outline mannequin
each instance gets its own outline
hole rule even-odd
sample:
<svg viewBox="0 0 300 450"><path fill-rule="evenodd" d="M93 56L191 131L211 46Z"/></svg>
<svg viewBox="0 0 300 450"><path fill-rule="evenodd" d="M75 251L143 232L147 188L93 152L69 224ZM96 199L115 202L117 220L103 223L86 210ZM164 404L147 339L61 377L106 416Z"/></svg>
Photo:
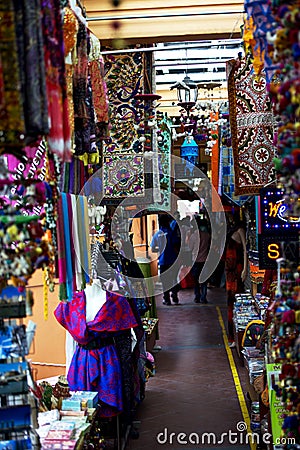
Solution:
<svg viewBox="0 0 300 450"><path fill-rule="evenodd" d="M85 289L84 289L86 297L86 321L89 322L93 320L100 309L104 304L106 300L106 291L102 287L100 279L94 279L92 285L87 285Z"/></svg>
<svg viewBox="0 0 300 450"><path fill-rule="evenodd" d="M125 332L130 335L130 329L138 326L132 310L126 298L116 293L104 291L98 281L83 291L76 292L70 302L60 302L54 312L55 317L62 326L69 332L76 342L72 359L68 366L67 377L71 390L78 390L98 392L98 397L101 407L99 414L103 417L111 417L123 411L124 406L123 397L122 372L121 361L116 346L116 340L120 333ZM86 320L94 317L91 321Z"/></svg>
<svg viewBox="0 0 300 450"><path fill-rule="evenodd" d="M84 290L86 298L86 322L89 322L93 320L98 312L104 304L106 300L106 291L102 287L100 279L94 279L92 285L87 285ZM66 356L66 375L67 375L76 347L76 342L68 331L66 331L66 342L65 346Z"/></svg>

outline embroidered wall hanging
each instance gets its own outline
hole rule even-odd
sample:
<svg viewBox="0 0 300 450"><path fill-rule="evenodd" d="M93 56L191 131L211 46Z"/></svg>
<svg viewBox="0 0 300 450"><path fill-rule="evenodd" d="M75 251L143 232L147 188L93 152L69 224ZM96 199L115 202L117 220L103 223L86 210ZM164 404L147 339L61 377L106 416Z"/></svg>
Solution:
<svg viewBox="0 0 300 450"><path fill-rule="evenodd" d="M269 37L275 33L278 25L272 13L271 5L269 0L245 0L244 5L248 18L245 25L250 24L249 35L250 44L252 48L252 52L254 56L254 60L260 68L264 68L268 84L279 66L273 62L268 50L268 42L267 37L269 34Z"/></svg>
<svg viewBox="0 0 300 450"><path fill-rule="evenodd" d="M143 54L139 52L138 53L114 55L105 55L105 75L109 104L109 116L111 125L110 138L104 146L104 152L126 153L131 152L137 153L142 152L142 146L139 142L136 126L138 115L136 104L135 95L143 90Z"/></svg>
<svg viewBox="0 0 300 450"><path fill-rule="evenodd" d="M158 129L159 129L158 133L157 152L158 160L159 182L159 191L161 200L156 202L155 200L149 209L150 210L167 211L171 211L171 146L172 142L171 133L171 129L172 121L166 116L158 114L157 119Z"/></svg>
<svg viewBox="0 0 300 450"><path fill-rule="evenodd" d="M105 154L103 161L103 179L104 197L112 198L119 198L131 196L140 197L144 195L144 160L143 155L127 154L119 154L114 153L110 154Z"/></svg>
<svg viewBox="0 0 300 450"><path fill-rule="evenodd" d="M141 197L144 195L145 178L144 174L143 147L142 143L138 140L137 125L140 112L137 107L137 102L134 96L143 91L144 58L142 53L138 52L130 54L110 55L104 55L105 67L105 77L109 102L110 138L105 141L103 147L103 196L110 201L116 201L128 196Z"/></svg>
<svg viewBox="0 0 300 450"><path fill-rule="evenodd" d="M273 142L273 115L269 98L266 89L266 80L263 72L257 76L254 73L249 54L246 59L236 60L229 74L228 81L229 109L234 161L235 181L235 195L258 195L260 188L275 179L275 174L273 164L273 159L276 154Z"/></svg>

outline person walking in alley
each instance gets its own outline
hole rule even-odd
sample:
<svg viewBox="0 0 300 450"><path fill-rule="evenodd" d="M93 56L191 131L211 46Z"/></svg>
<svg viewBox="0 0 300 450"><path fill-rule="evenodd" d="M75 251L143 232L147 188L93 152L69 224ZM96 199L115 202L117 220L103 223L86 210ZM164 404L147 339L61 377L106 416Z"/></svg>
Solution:
<svg viewBox="0 0 300 450"><path fill-rule="evenodd" d="M196 221L197 227L191 235L188 241L189 246L191 250L194 263L192 267L192 273L194 277L195 281L194 294L195 295L194 302L207 304L207 287L208 279L200 283L199 280L200 275L206 261L209 251L210 246L211 238L208 226L208 223L206 219L202 219L198 216L195 217Z"/></svg>
<svg viewBox="0 0 300 450"><path fill-rule="evenodd" d="M178 273L176 261L179 251L180 243L180 239L177 232L171 229L169 216L165 214L159 217L159 230L154 234L150 244L151 251L158 254L158 260L160 272L160 276L163 289L163 304L167 305L171 305L171 299L175 305L179 304L178 294L179 288L177 281L177 277Z"/></svg>

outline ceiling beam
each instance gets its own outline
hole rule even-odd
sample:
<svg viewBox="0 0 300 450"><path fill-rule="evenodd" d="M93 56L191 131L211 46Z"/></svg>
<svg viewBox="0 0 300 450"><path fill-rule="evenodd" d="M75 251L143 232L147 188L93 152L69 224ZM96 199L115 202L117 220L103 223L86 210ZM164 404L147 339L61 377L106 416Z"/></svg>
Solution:
<svg viewBox="0 0 300 450"><path fill-rule="evenodd" d="M84 0L84 6L86 10L89 28L98 37L103 45L109 46L120 40L126 45L143 44L189 40L222 39L236 38L240 37L240 27L243 20L244 0L233 0L229 1L219 0L212 1L186 0L182 6L182 0L165 0L162 5L161 0L143 1L145 0L121 0L119 8L113 9L111 0Z"/></svg>

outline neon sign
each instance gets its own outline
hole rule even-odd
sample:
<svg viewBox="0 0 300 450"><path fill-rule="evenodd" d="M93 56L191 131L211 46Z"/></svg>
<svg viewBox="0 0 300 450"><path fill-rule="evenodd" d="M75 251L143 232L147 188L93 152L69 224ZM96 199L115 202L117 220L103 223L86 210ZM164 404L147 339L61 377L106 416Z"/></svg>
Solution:
<svg viewBox="0 0 300 450"><path fill-rule="evenodd" d="M269 209L269 217L274 217L274 218L278 217L281 220L287 222L295 223L300 222L300 218L298 217L290 217L292 216L287 217L288 210L288 206L285 204L283 199L280 199L282 200L278 200L276 203L270 202L268 203Z"/></svg>
<svg viewBox="0 0 300 450"><path fill-rule="evenodd" d="M299 249L298 232L294 233L284 234L274 236L268 235L258 235L259 265L259 269L276 269L277 265L276 260L281 257L285 258L298 264L299 262Z"/></svg>
<svg viewBox="0 0 300 450"><path fill-rule="evenodd" d="M272 235L277 232L281 233L284 229L285 234L286 233L294 232L300 228L300 217L293 217L289 216L289 207L283 198L284 194L282 190L275 188L265 188L260 190L260 233L272 233Z"/></svg>
<svg viewBox="0 0 300 450"><path fill-rule="evenodd" d="M275 259L275 260L279 258L280 256L280 245L277 243L269 243L267 246L267 255L271 260Z"/></svg>

